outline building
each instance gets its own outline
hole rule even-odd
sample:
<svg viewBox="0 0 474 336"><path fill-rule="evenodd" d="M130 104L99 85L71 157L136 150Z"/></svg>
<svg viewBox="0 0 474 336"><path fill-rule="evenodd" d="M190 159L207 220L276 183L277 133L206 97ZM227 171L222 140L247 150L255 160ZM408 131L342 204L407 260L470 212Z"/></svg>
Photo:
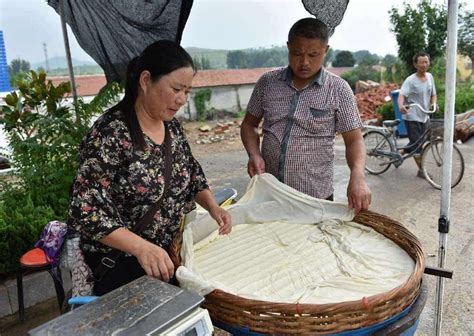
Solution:
<svg viewBox="0 0 474 336"><path fill-rule="evenodd" d="M10 92L11 90L9 76L7 59L4 41L3 35L3 31L0 30L0 92Z"/></svg>
<svg viewBox="0 0 474 336"><path fill-rule="evenodd" d="M256 68L254 69L237 69L215 70L201 70L196 73L193 82L193 87L188 102L178 112L177 116L188 119L194 120L198 118L198 113L196 108L195 99L197 92L204 90L210 90L210 99L206 103L206 110L222 111L236 114L243 110L245 110L256 82L265 73L275 68ZM105 75L90 75L88 76L76 76L75 79L78 97L79 95L87 102L93 98L106 83ZM328 70L335 74L340 75L346 71L353 69L351 68L329 68ZM55 86L62 82L69 80L69 77L53 77L50 78Z"/></svg>

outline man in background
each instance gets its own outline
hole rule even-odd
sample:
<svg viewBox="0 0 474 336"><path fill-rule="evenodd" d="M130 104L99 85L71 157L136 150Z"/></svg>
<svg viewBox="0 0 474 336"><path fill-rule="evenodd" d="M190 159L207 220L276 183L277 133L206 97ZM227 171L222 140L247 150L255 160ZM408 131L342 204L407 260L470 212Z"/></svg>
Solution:
<svg viewBox="0 0 474 336"><path fill-rule="evenodd" d="M413 59L413 64L416 70L416 72L405 79L401 88L398 99L398 105L406 126L409 140L408 147L417 141L429 126L429 116L418 107L408 105L416 103L420 105L423 109L428 110L437 103L437 97L435 83L433 77L428 71L430 64L430 58L427 53L421 52L415 55ZM417 177L425 178L421 168L421 145L417 150L413 157L418 167ZM411 152L411 148L405 148L401 154L403 154Z"/></svg>

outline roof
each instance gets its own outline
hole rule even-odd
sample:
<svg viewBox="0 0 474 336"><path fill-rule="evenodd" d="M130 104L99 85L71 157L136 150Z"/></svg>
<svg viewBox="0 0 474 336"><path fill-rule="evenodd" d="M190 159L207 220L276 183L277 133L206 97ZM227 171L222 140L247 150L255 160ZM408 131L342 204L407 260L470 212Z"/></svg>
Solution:
<svg viewBox="0 0 474 336"><path fill-rule="evenodd" d="M253 69L238 69L216 70L199 70L196 74L193 81L193 87L196 88L235 85L254 84L265 73L275 69L276 68L255 68ZM95 96L106 83L105 75L98 75L76 76L75 79L78 96ZM339 76L343 73L352 69L351 67L342 67L340 68L328 68L327 70ZM55 86L62 82L70 80L66 77L50 77L50 78Z"/></svg>
<svg viewBox="0 0 474 336"><path fill-rule="evenodd" d="M75 76L76 88L78 96L84 97L87 96L93 96L97 95L101 88L106 84L106 80L105 75L101 74L99 75L93 75ZM62 82L69 81L69 77L50 77L50 79L55 86Z"/></svg>
<svg viewBox="0 0 474 336"><path fill-rule="evenodd" d="M354 69L354 67L330 67L325 69L332 73L338 76L340 76L346 72L350 71Z"/></svg>
<svg viewBox="0 0 474 336"><path fill-rule="evenodd" d="M256 68L252 69L239 69L217 70L202 70L198 71L193 81L193 87L197 88L204 87L210 87L232 85L255 84L260 77L265 73L273 70L276 68Z"/></svg>

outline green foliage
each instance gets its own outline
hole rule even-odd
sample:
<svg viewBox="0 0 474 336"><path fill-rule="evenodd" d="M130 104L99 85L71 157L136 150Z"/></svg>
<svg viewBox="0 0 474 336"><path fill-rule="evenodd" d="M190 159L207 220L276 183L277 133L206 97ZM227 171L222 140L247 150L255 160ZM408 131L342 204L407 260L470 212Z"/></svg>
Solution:
<svg viewBox="0 0 474 336"><path fill-rule="evenodd" d="M390 54L385 55L381 60L381 64L385 67L385 70L383 74L384 78L383 78L385 82L387 82L391 83L396 82L396 78L395 73L396 70L395 65L397 62L397 57Z"/></svg>
<svg viewBox="0 0 474 336"><path fill-rule="evenodd" d="M383 120L392 120L396 119L392 101L383 105L377 109L377 114L381 115L383 118Z"/></svg>
<svg viewBox="0 0 474 336"><path fill-rule="evenodd" d="M454 110L456 115L457 114L463 113L471 109L474 109L474 90L468 85L458 85L456 89L455 104ZM435 118L444 118L445 96L445 92L443 87L438 90L438 102L439 110L434 115Z"/></svg>
<svg viewBox="0 0 474 336"><path fill-rule="evenodd" d="M474 11L465 10L464 12L463 10L459 19L458 42L458 49L461 54L469 57L474 64Z"/></svg>
<svg viewBox="0 0 474 336"><path fill-rule="evenodd" d="M203 56L199 57L194 57L193 60L194 66L196 70L204 70L211 69L210 61L207 57Z"/></svg>
<svg viewBox="0 0 474 336"><path fill-rule="evenodd" d="M394 7L389 11L392 26L391 30L395 33L399 48L398 55L409 72L413 72L413 57L417 52L426 51L434 62L437 58L444 56L447 30L447 11L445 6L434 4L429 0L422 0L419 4L413 7L404 1L403 6L403 13L400 13L398 9Z"/></svg>
<svg viewBox="0 0 474 336"><path fill-rule="evenodd" d="M366 65L370 66L378 64L380 60L380 58L378 55L370 53L368 50L362 50L352 53L355 60L358 65Z"/></svg>
<svg viewBox="0 0 474 336"><path fill-rule="evenodd" d="M332 62L332 66L335 67L350 67L354 66L355 62L355 60L351 52L349 51L340 51L335 57L334 61Z"/></svg>
<svg viewBox="0 0 474 336"><path fill-rule="evenodd" d="M6 105L2 107L3 117L0 121L6 132L12 154L14 176L4 183L1 197L3 210L2 218L5 223L0 228L5 233L0 236L0 244L6 244L3 239L11 234L22 234L23 230L32 231L31 235L18 237L24 243L23 247L11 251L13 260L17 261L17 255L26 252L39 237L37 232L49 221L53 219L66 220L69 201L69 190L78 166L78 149L81 141L90 126L92 117L103 112L103 108L108 105L117 97L120 88L117 83L102 91L89 105L79 100L74 109L64 104L63 98L71 91L69 82L54 86L51 81L46 81L46 74L32 71L28 78L18 83L19 93L13 92L5 97ZM38 225L37 230L31 229L30 225ZM37 214L37 221L32 219L33 214Z"/></svg>
<svg viewBox="0 0 474 336"><path fill-rule="evenodd" d="M209 89L203 89L198 91L197 91L195 95L194 96L194 101L197 112L197 114L198 120L203 121L207 119L208 117L208 112L207 105L210 100L211 96L211 90Z"/></svg>
<svg viewBox="0 0 474 336"><path fill-rule="evenodd" d="M17 82L26 78L28 73L30 69L30 63L25 60L24 60L17 58L18 59L13 59L8 67L10 82L10 83L12 87L16 87Z"/></svg>
<svg viewBox="0 0 474 336"><path fill-rule="evenodd" d="M74 66L73 69L75 75L77 76L81 75L85 75L104 74L103 70L100 66L96 65L82 65L80 66ZM47 73L48 76L69 76L69 69L67 68L56 68L54 69L50 69ZM41 72L41 68L37 68L37 72Z"/></svg>
<svg viewBox="0 0 474 336"><path fill-rule="evenodd" d="M17 59L13 59L10 63L9 68L8 66L9 71L9 75L12 76L20 72L28 72L30 69L30 64L28 61L18 58Z"/></svg>
<svg viewBox="0 0 474 336"><path fill-rule="evenodd" d="M270 67L274 67L283 66L287 65L288 61L288 52L286 47L275 47L268 49L256 49L229 51L227 55L227 67L230 69L249 68Z"/></svg>
<svg viewBox="0 0 474 336"><path fill-rule="evenodd" d="M227 66L227 56L228 50L208 49L192 47L185 49L191 55L193 59L197 59L201 60L202 56L208 59L210 63L210 69L225 69Z"/></svg>
<svg viewBox="0 0 474 336"><path fill-rule="evenodd" d="M341 77L347 81L353 90L355 90L355 86L357 81L360 80L367 81L365 80L379 81L380 79L380 75L378 71L369 66L362 65L357 67L352 70L341 75Z"/></svg>
<svg viewBox="0 0 474 336"><path fill-rule="evenodd" d="M22 254L33 247L34 243L38 240L42 230L47 222L55 218L54 212L49 206L43 205L38 205L33 202L31 193L25 191L21 189L11 189L1 194L0 207L0 275L14 272L18 267L18 261Z"/></svg>
<svg viewBox="0 0 474 336"><path fill-rule="evenodd" d="M330 47L325 56L323 64L325 65L323 66L327 66L328 64L328 63L332 62L332 61L334 57L334 49Z"/></svg>

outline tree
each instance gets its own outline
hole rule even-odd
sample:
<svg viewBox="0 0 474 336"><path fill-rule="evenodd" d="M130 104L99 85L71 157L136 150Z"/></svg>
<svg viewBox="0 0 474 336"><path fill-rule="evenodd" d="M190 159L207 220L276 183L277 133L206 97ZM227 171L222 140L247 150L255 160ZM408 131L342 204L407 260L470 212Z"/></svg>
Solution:
<svg viewBox="0 0 474 336"><path fill-rule="evenodd" d="M327 66L329 62L332 62L334 55L334 50L333 48L329 48L328 52L327 52L325 57L324 60L324 66Z"/></svg>
<svg viewBox="0 0 474 336"><path fill-rule="evenodd" d="M370 66L375 65L379 63L379 56L376 55L371 53L367 50L361 50L353 53L354 58L357 64L360 65L366 65Z"/></svg>
<svg viewBox="0 0 474 336"><path fill-rule="evenodd" d="M389 54L387 54L382 58L381 63L386 69L384 73L385 75L384 80L388 82L394 82L395 80L394 75L395 65L397 62L397 57L393 55Z"/></svg>
<svg viewBox="0 0 474 336"><path fill-rule="evenodd" d="M27 75L27 74L30 70L30 64L28 61L18 58L12 60L8 68L9 72L10 82L11 86L16 87L17 87L17 82L24 79Z"/></svg>
<svg viewBox="0 0 474 336"><path fill-rule="evenodd" d="M350 51L340 51L336 56L332 64L333 67L350 67L354 66L355 62L353 55Z"/></svg>
<svg viewBox="0 0 474 336"><path fill-rule="evenodd" d="M237 51L230 51L227 55L227 67L230 69L248 68L248 62L246 53L240 50L235 50Z"/></svg>
<svg viewBox="0 0 474 336"><path fill-rule="evenodd" d="M200 59L197 57L193 57L193 61L195 69L197 70L201 70L203 69Z"/></svg>
<svg viewBox="0 0 474 336"><path fill-rule="evenodd" d="M396 38L398 45L398 55L405 65L410 71L414 71L413 62L413 56L417 53L423 51L427 52L430 56L432 61L444 55L447 31L447 8L443 5L432 4L431 0L422 0L419 5L412 7L407 2L403 3L403 13L400 13L398 9L394 7L389 11L391 25L392 23L391 31L395 33Z"/></svg>
<svg viewBox="0 0 474 336"><path fill-rule="evenodd" d="M466 10L459 18L458 41L458 47L459 53L470 58L472 63L474 63L474 11L470 11Z"/></svg>
<svg viewBox="0 0 474 336"><path fill-rule="evenodd" d="M356 67L352 70L341 75L341 77L347 81L353 90L355 90L355 86L357 81L360 80L365 81L367 80L378 81L380 76L378 72L370 66L364 65Z"/></svg>
<svg viewBox="0 0 474 336"><path fill-rule="evenodd" d="M30 69L30 64L28 61L18 58L12 60L9 66L9 75L12 76L13 76L20 72L28 72Z"/></svg>
<svg viewBox="0 0 474 336"><path fill-rule="evenodd" d="M203 70L211 69L210 61L208 57L202 56L201 59L201 65Z"/></svg>

